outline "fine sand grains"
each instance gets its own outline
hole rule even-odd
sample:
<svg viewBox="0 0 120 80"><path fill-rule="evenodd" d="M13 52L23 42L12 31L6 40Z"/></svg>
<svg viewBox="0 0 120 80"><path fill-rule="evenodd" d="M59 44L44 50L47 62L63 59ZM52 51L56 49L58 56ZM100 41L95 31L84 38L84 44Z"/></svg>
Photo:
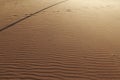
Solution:
<svg viewBox="0 0 120 80"><path fill-rule="evenodd" d="M0 80L120 80L120 44L120 40L119 35L120 31L119 24L120 26L119 19L120 9L119 0L69 0L69 1L46 10L39 14L37 14L1 32L0 33ZM37 11L39 7L42 8L46 6L50 2L51 4L60 0L47 0L42 3L43 0L30 0L30 3L26 0L9 0L3 4L0 3L2 5L8 4L12 4L12 2L16 1L19 9L14 12L14 17L19 18L23 17L32 12ZM6 16L11 16L4 12L7 12L3 10L4 16L0 15L0 20L4 22L2 24L0 21L0 25L6 25L17 19L12 19L6 23ZM21 4L27 7L26 8L20 8L21 2L25 2ZM14 7L8 5L9 8ZM41 7L39 4L41 3ZM29 5L29 9L27 6Z"/></svg>

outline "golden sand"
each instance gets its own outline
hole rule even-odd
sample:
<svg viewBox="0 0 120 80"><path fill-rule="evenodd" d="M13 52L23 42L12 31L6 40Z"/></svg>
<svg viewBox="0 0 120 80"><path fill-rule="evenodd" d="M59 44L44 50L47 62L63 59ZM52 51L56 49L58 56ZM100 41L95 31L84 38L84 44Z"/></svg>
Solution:
<svg viewBox="0 0 120 80"><path fill-rule="evenodd" d="M55 6L44 11L16 24L11 27L0 32L0 80L120 80L120 41L119 35L120 31L120 1L118 0L69 0L69 1ZM50 5L60 1L61 0L4 0L0 0L0 29L19 19L20 19L34 12L44 8Z"/></svg>

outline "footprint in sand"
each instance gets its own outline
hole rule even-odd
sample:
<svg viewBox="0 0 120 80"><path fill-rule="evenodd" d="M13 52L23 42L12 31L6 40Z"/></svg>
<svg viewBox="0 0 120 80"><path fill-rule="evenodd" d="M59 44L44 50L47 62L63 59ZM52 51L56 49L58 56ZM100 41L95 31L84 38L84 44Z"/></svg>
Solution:
<svg viewBox="0 0 120 80"><path fill-rule="evenodd" d="M19 16L15 14L14 16L13 14L14 17Z"/></svg>
<svg viewBox="0 0 120 80"><path fill-rule="evenodd" d="M66 9L66 12L72 12L72 10L70 9Z"/></svg>

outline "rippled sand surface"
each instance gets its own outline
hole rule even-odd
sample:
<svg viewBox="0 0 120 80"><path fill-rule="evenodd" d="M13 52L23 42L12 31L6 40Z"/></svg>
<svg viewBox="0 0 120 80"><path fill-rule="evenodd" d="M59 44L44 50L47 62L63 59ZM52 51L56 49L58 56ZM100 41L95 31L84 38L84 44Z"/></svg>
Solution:
<svg viewBox="0 0 120 80"><path fill-rule="evenodd" d="M120 80L120 40L119 36L120 32L120 1L118 0L68 0L68 1L48 9L25 20L5 30L0 32L0 80ZM59 0L5 0L1 0L0 3L0 29L21 18L36 11L55 3L61 1Z"/></svg>

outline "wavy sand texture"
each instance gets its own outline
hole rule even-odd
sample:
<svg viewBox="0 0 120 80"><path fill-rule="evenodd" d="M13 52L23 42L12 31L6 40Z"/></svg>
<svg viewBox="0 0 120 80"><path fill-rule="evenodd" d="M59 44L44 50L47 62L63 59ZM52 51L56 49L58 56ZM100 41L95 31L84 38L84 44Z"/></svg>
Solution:
<svg viewBox="0 0 120 80"><path fill-rule="evenodd" d="M64 3L53 7L39 14L37 14L1 32L0 33L0 80L120 80L120 41L119 35L120 31L119 24L120 26L119 19L120 9L119 0L70 0ZM46 0L46 2L42 2L45 0L30 0L0 0L3 1L7 1L2 4L0 3L2 10L4 6L13 8L15 1L17 4L17 8L14 12L15 15L19 15L19 17L13 18L8 22L6 18L11 16L12 13L9 9L10 14L7 14L6 11L7 9L2 11L0 15L0 19L2 23L0 21L0 28L12 22L19 18L23 17L24 14L33 12L48 5L48 3L54 3L61 0ZM40 6L38 4L46 4ZM26 8L20 7L24 5ZM14 4L10 7L9 4Z"/></svg>

